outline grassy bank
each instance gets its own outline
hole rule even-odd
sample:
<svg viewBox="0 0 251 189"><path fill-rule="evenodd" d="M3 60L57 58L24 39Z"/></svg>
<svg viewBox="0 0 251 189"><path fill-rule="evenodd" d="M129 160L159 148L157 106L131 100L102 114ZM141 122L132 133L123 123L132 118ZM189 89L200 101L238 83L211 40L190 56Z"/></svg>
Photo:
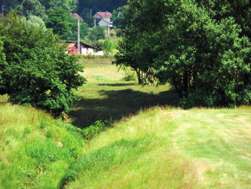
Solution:
<svg viewBox="0 0 251 189"><path fill-rule="evenodd" d="M168 108L163 109L158 107L151 110L143 111L137 115L116 124L114 128L107 131L94 138L85 149L85 155L81 158L71 167L71 171L77 173L76 180L67 185L68 188L251 188L251 166L250 162L251 158L251 123L251 107L245 107L234 109L193 109L186 111L178 109Z"/></svg>
<svg viewBox="0 0 251 189"><path fill-rule="evenodd" d="M49 115L41 111L30 108L20 106L12 105L3 101L0 105L0 188L56 188L61 185L61 182L69 166L78 158L83 154L83 148L85 143L78 129L75 127L60 120L56 120Z"/></svg>

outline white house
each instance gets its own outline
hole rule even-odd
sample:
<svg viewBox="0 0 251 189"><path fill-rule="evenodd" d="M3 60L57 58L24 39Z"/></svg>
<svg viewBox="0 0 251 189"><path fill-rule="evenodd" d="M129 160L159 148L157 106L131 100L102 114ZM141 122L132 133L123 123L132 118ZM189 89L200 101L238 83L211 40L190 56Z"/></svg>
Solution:
<svg viewBox="0 0 251 189"><path fill-rule="evenodd" d="M111 23L110 19L112 16L113 15L109 12L98 12L93 16L94 18L94 23L95 27L98 23L99 26L107 26L112 24L112 21Z"/></svg>

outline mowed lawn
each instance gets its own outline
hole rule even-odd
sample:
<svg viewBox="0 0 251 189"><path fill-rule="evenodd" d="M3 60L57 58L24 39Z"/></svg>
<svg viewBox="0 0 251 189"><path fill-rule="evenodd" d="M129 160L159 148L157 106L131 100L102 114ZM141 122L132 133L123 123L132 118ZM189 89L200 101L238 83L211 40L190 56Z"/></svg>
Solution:
<svg viewBox="0 0 251 189"><path fill-rule="evenodd" d="M113 128L106 131L93 138L85 149L85 155L76 161L72 167L70 172L77 173L76 180L70 183L65 187L70 188L246 188L251 188L251 107L244 107L233 109L192 109L187 111L174 108L160 108L156 107L150 110L143 111L116 124Z"/></svg>

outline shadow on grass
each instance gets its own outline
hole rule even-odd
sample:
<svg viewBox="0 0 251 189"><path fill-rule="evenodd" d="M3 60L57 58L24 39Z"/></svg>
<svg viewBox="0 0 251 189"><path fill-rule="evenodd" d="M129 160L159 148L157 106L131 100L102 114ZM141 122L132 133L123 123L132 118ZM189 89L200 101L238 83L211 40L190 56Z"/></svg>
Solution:
<svg viewBox="0 0 251 189"><path fill-rule="evenodd" d="M82 98L78 101L75 102L70 111L69 115L74 118L74 122L72 124L80 128L84 128L94 124L95 121L100 120L109 120L116 121L136 113L141 110L144 109L159 105L159 106L174 105L178 100L178 94L172 91L168 91L162 92L158 94L151 94L133 90L131 89L126 89L124 90L98 90L99 93L105 97L102 99L86 99Z"/></svg>
<svg viewBox="0 0 251 189"><path fill-rule="evenodd" d="M135 83L122 83L120 84L98 84L98 86L109 86L113 87L126 86L130 86L134 84Z"/></svg>

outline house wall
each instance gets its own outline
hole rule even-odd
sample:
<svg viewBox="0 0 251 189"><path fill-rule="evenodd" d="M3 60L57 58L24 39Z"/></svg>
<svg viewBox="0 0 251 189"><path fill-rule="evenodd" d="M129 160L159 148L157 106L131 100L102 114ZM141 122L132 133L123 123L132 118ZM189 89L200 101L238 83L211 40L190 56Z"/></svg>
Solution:
<svg viewBox="0 0 251 189"><path fill-rule="evenodd" d="M108 26L108 25L107 21L106 23L103 19L99 21L101 22L98 23L99 26Z"/></svg>
<svg viewBox="0 0 251 189"><path fill-rule="evenodd" d="M77 54L77 46L76 45L74 46L69 50L68 51L69 54Z"/></svg>
<svg viewBox="0 0 251 189"><path fill-rule="evenodd" d="M82 55L86 55L91 54L91 55L95 53L94 52L93 48L87 48L83 47L82 50Z"/></svg>

